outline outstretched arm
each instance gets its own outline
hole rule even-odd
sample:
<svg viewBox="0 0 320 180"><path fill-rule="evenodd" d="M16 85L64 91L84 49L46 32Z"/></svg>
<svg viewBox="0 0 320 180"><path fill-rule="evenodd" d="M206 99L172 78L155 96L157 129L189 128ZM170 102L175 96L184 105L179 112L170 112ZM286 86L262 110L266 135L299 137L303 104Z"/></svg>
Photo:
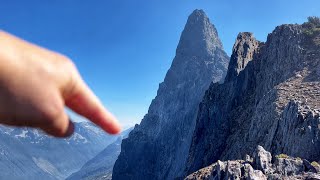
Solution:
<svg viewBox="0 0 320 180"><path fill-rule="evenodd" d="M111 134L119 133L120 127L115 118L106 110L98 99L85 83L82 79L75 66L71 60L64 56L29 43L7 33L0 31L0 123L17 126L39 127L49 134L59 137L65 137L71 135L73 131L73 125L63 108L67 106L77 113L87 118L99 126L107 132Z"/></svg>

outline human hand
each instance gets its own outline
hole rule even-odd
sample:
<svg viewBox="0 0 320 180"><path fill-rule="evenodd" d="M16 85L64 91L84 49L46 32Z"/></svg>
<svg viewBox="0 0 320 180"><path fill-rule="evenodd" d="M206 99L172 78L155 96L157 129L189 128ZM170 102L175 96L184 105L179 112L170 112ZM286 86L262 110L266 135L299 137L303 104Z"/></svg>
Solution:
<svg viewBox="0 0 320 180"><path fill-rule="evenodd" d="M0 123L16 126L26 126L40 128L47 133L57 137L66 137L73 133L73 125L63 108L67 106L77 113L89 119L110 134L117 134L120 130L120 126L114 117L106 110L98 99L88 87L82 79L73 62L64 56L29 43L4 32L0 31Z"/></svg>

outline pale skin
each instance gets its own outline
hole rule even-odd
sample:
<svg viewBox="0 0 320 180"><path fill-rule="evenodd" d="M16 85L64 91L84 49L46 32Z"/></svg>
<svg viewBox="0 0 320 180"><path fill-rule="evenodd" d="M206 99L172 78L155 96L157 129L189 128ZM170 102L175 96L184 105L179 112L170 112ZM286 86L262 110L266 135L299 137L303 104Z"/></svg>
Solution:
<svg viewBox="0 0 320 180"><path fill-rule="evenodd" d="M73 132L73 125L65 111L66 106L95 123L108 133L112 134L116 134L120 132L120 126L114 116L104 108L102 104L82 79L73 62L65 56L27 42L0 30L0 123L13 126L27 126L41 129L52 136L61 137L65 137L70 136Z"/></svg>

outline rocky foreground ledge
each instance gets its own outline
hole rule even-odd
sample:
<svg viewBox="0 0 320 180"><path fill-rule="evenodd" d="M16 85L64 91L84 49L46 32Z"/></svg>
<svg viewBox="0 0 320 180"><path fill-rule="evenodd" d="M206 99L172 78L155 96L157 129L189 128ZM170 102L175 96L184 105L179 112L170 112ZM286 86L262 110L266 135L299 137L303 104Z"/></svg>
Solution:
<svg viewBox="0 0 320 180"><path fill-rule="evenodd" d="M187 180L214 180L235 179L258 180L288 180L297 179L316 180L320 180L320 165L316 162L309 162L308 160L299 158L300 157L295 158L282 154L272 157L271 153L265 150L262 146L258 146L252 157L246 154L245 160L219 161L209 166L199 170L191 174L184 179Z"/></svg>

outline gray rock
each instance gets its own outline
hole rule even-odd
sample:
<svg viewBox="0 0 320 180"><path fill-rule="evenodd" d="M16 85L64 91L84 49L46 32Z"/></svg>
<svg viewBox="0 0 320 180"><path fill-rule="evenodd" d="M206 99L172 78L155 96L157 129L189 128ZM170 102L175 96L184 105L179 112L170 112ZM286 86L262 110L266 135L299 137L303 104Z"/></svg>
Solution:
<svg viewBox="0 0 320 180"><path fill-rule="evenodd" d="M195 127L196 115L200 101L211 83L216 82L223 81L227 70L228 58L222 48L222 44L215 28L210 22L208 18L202 10L195 10L189 17L180 39L173 62L165 77L164 81L159 86L156 98L152 102L147 113L140 124L136 126L127 139L123 140L119 157L115 164L113 171L113 179L173 179L177 177L183 176L185 166L187 159L193 131Z"/></svg>
<svg viewBox="0 0 320 180"><path fill-rule="evenodd" d="M244 167L244 173L245 171L244 175L243 175L246 180L265 180L267 179L265 175L259 170L254 170L250 164L244 164L243 167L244 165L243 169Z"/></svg>
<svg viewBox="0 0 320 180"><path fill-rule="evenodd" d="M197 117L196 125L185 170L189 174L199 169L207 166L218 160L240 159L246 154L254 153L257 145L260 144L273 154L285 153L291 156L298 157L312 161L320 161L320 122L318 109L320 105L320 96L318 92L320 88L320 77L318 73L320 65L320 47L313 39L320 37L320 32L311 37L307 35L303 26L296 24L287 24L276 27L273 32L269 34L266 42L262 43L255 40L252 34L246 33L240 34L236 41L231 58L226 81L222 84L214 84L209 87L200 105ZM293 164L283 167L288 174L295 168L299 169L301 165ZM260 161L261 168L266 164ZM290 161L282 160L290 164Z"/></svg>
<svg viewBox="0 0 320 180"><path fill-rule="evenodd" d="M275 157L275 162L271 164L271 154L262 147L258 146L256 151L254 152L253 157L259 157L257 162L252 164L252 165L241 160L223 161L225 162L219 161L209 166L199 170L191 174L184 179L189 180L207 180L211 179L218 180L241 179L250 180L274 180L307 179L320 179L320 173L310 172L301 159L287 156L285 158Z"/></svg>
<svg viewBox="0 0 320 180"><path fill-rule="evenodd" d="M285 176L290 176L300 174L303 172L304 172L305 168L303 161L300 159L296 159L288 157L284 158L276 158L274 164L275 168L275 172L279 174L281 174Z"/></svg>
<svg viewBox="0 0 320 180"><path fill-rule="evenodd" d="M272 173L271 168L271 162L272 158L271 153L265 150L262 146L258 146L256 150L254 162L258 170L262 170L265 173Z"/></svg>
<svg viewBox="0 0 320 180"><path fill-rule="evenodd" d="M238 76L241 71L244 70L247 65L253 58L254 53L257 51L257 47L259 46L259 42L255 40L252 33L248 32L243 32L245 33L239 33L239 34L233 47L233 51L229 65L227 75L225 79L226 82L233 80L236 76Z"/></svg>
<svg viewBox="0 0 320 180"><path fill-rule="evenodd" d="M304 159L303 158L303 163L306 169L306 171L309 171L314 173L318 173L317 169L313 166L311 164L308 160Z"/></svg>

